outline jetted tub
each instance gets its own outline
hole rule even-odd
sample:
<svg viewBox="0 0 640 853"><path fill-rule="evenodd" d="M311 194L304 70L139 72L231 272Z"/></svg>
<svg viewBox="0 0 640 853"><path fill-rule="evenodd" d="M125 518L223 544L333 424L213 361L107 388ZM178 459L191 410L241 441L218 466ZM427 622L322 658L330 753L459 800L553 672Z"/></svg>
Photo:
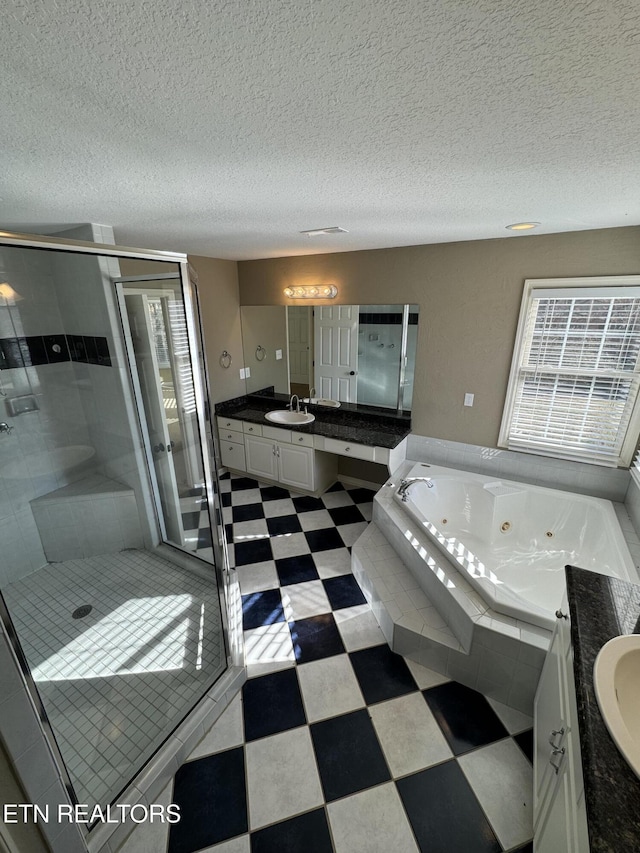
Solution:
<svg viewBox="0 0 640 853"><path fill-rule="evenodd" d="M565 591L564 566L568 564L635 582L638 576L610 501L441 467L418 462L404 478L429 478L428 482L419 480L410 485L403 500L398 488L393 497L476 589L494 611L549 629L554 627L556 610L560 605Z"/></svg>

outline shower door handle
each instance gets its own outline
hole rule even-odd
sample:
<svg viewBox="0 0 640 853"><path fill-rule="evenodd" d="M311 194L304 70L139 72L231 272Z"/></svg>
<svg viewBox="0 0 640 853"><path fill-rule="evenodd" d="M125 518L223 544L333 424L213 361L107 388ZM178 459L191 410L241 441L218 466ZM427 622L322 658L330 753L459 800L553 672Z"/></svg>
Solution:
<svg viewBox="0 0 640 853"><path fill-rule="evenodd" d="M163 443L156 444L158 445L153 446L153 452L155 453L159 453L165 451L165 447Z"/></svg>

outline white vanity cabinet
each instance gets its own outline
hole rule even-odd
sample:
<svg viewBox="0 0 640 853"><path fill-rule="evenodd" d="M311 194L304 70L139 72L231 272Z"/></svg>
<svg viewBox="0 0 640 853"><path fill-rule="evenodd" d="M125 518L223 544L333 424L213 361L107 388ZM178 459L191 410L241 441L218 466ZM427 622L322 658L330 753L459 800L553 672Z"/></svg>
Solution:
<svg viewBox="0 0 640 853"><path fill-rule="evenodd" d="M561 608L548 653L544 664L534 702L534 853L589 853L589 846L578 728L568 607L565 602Z"/></svg>

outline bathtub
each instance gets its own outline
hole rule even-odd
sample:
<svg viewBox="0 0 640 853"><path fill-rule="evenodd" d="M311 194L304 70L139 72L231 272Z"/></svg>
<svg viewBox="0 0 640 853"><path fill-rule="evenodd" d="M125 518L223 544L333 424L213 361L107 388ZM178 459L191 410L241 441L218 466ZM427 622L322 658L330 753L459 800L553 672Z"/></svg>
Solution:
<svg viewBox="0 0 640 853"><path fill-rule="evenodd" d="M564 565L571 564L600 573L638 582L638 576L610 501L421 463L417 463L404 477L430 478L412 483L405 494L406 502L396 489L393 497L424 531L426 538L437 546L480 594L490 608L500 613L551 630L555 622L555 611L561 604L565 590Z"/></svg>

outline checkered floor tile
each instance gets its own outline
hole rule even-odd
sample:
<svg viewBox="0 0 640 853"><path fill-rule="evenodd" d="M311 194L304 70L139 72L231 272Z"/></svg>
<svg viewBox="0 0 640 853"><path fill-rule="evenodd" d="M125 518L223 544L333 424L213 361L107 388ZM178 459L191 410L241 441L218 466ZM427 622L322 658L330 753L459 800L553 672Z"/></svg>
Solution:
<svg viewBox="0 0 640 853"><path fill-rule="evenodd" d="M244 477L223 479L227 533L241 583L248 677L243 689L175 776L172 798L182 808L182 821L170 828L168 853L192 853L199 850L225 853L386 853L390 850L438 853L532 853L532 810L531 719L391 652L350 570L350 547L371 517L371 491L337 485L320 498L301 497Z"/></svg>

